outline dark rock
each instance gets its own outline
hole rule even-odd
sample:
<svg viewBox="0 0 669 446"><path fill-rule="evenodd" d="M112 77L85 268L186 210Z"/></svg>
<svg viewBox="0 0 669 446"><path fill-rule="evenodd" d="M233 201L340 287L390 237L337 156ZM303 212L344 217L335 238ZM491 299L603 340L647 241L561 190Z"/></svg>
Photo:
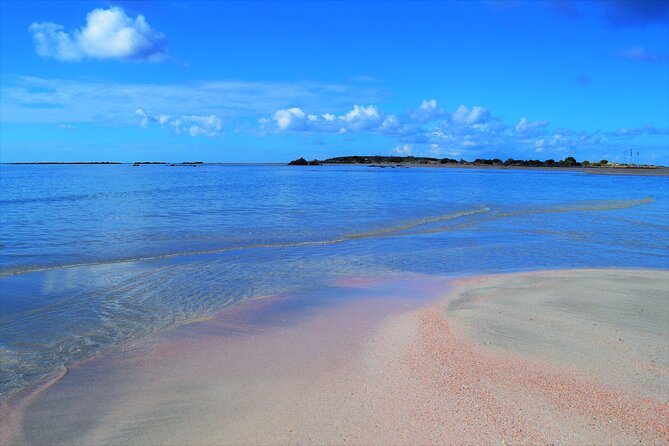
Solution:
<svg viewBox="0 0 669 446"><path fill-rule="evenodd" d="M292 161L287 164L290 165L303 165L301 166L309 165L309 162L302 157L300 158Z"/></svg>

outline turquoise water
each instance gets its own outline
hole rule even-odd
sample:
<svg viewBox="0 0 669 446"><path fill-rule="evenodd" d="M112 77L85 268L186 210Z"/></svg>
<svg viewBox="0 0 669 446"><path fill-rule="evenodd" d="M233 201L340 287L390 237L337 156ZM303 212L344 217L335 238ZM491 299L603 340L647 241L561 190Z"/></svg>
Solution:
<svg viewBox="0 0 669 446"><path fill-rule="evenodd" d="M4 165L0 167L0 391L4 396L57 370L105 349L156 332L251 297L323 287L336 278L366 275L413 273L455 275L553 268L598 267L634 267L669 268L669 177L583 174L577 172L415 168L381 169L362 166L220 166L189 167L108 165L104 166Z"/></svg>

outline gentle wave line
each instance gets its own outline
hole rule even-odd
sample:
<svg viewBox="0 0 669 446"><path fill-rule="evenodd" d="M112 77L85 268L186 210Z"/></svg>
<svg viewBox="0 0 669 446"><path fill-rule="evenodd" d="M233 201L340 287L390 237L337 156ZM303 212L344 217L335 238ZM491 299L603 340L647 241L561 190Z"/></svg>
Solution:
<svg viewBox="0 0 669 446"><path fill-rule="evenodd" d="M529 215L586 211L600 211L629 208L655 202L655 198L648 197L641 199L619 200L607 200L570 205L562 205L550 208L522 210L509 212L490 212L489 217L459 225L434 228L421 231L405 232L418 227L473 215L487 213L491 211L486 205L473 209L413 220L403 224L371 231L352 233L331 239L297 242L271 243L262 243L211 249L162 254L113 260L84 262L62 265L20 268L0 272L0 277L10 276L59 269L133 262L157 260L184 256L213 254L256 249L274 249L331 245L343 243L348 241L392 235L408 235L427 234L445 232L470 226L487 221L524 215Z"/></svg>
<svg viewBox="0 0 669 446"><path fill-rule="evenodd" d="M47 266L30 268L20 268L0 272L0 277L10 276L59 269L133 262L142 261L159 260L169 258L194 255L202 255L256 249L273 249L330 245L343 243L352 240L371 238L394 234L420 226L449 220L490 211L489 207L482 207L470 210L445 214L437 216L413 220L404 224L371 231L348 234L332 239L297 242L271 243L262 243L203 250L181 252L112 260L84 262L62 265Z"/></svg>
<svg viewBox="0 0 669 446"><path fill-rule="evenodd" d="M574 212L583 211L602 211L629 208L655 202L655 199L651 197L633 200L604 200L599 202L581 203L581 204L557 206L552 208L507 212L492 212L485 217L472 221L453 226L445 226L415 232L412 234L432 234L446 232L473 226L481 223L498 219L509 218L525 215L533 215Z"/></svg>

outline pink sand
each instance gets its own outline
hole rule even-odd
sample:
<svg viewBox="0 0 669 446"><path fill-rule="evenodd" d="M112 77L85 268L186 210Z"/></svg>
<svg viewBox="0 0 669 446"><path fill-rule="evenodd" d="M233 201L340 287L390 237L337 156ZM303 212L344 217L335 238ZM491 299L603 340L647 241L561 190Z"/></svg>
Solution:
<svg viewBox="0 0 669 446"><path fill-rule="evenodd" d="M552 292L540 283L560 271L469 279L457 283L449 294L444 279L426 277L353 279L339 284L338 292L345 293L347 288L369 287L370 297L336 300L324 306L276 314L271 308L291 297L269 298L233 307L213 319L188 325L155 339L99 358L76 368L35 397L13 406L15 431L3 431L2 444L294 444L298 443L357 444L587 444L669 444L669 396L662 392L652 395L601 377L609 376L575 362L554 361L549 355L522 354L514 350L486 344L473 328L481 316L445 311L452 301L467 294L472 301L487 288L510 291L521 283L537 283L536 294ZM573 278L586 281L596 276L614 288L635 289L630 271L576 271ZM650 272L648 276L669 285L668 272ZM661 364L644 372L667 377ZM593 299L607 290L592 290ZM610 355L626 354L615 349ZM487 316L484 306L476 309Z"/></svg>

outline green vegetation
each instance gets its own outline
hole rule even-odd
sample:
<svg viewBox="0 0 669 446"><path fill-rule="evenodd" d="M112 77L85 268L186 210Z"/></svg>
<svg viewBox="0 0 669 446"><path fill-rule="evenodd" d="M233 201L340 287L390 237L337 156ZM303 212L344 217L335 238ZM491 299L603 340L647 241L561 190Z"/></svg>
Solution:
<svg viewBox="0 0 669 446"><path fill-rule="evenodd" d="M436 165L441 164L459 166L479 166L484 167L488 166L509 167L574 167L595 168L604 166L621 168L628 167L648 168L656 166L643 166L616 164L609 164L608 160L602 160L598 162L591 162L587 160L579 162L573 156L569 156L562 160L557 161L550 159L543 161L535 159L521 160L510 158L504 161L498 158L490 159L478 158L471 162L463 159L458 160L449 158L417 157L410 156L345 156L319 160L306 161L303 157L290 162L289 165L311 165L334 164L366 164L375 167L384 167L389 164L402 165Z"/></svg>

